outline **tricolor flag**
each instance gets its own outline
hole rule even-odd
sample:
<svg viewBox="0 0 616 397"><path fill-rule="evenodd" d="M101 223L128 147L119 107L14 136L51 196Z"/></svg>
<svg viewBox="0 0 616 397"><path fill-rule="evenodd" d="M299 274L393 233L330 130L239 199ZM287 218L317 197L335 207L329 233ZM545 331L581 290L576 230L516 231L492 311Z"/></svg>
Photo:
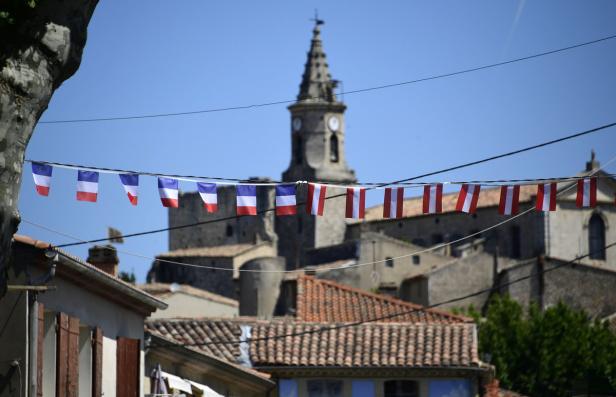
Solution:
<svg viewBox="0 0 616 397"><path fill-rule="evenodd" d="M308 192L306 206L306 210L308 214L322 216L324 209L324 204L326 193L326 186L320 184L308 183Z"/></svg>
<svg viewBox="0 0 616 397"><path fill-rule="evenodd" d="M131 204L136 206L138 202L138 196L139 174L119 174L120 179L122 184Z"/></svg>
<svg viewBox="0 0 616 397"><path fill-rule="evenodd" d="M179 187L179 183L177 179L168 178L162 177L158 177L158 189L162 204L164 207L175 208L179 208L178 193Z"/></svg>
<svg viewBox="0 0 616 397"><path fill-rule="evenodd" d="M94 171L78 170L78 177L77 192L76 196L77 200L81 201L96 202L97 200L99 173Z"/></svg>
<svg viewBox="0 0 616 397"><path fill-rule="evenodd" d="M294 184L288 184L284 185L276 185L276 215L296 215L296 188Z"/></svg>
<svg viewBox="0 0 616 397"><path fill-rule="evenodd" d="M428 185L424 186L423 203L423 213L425 214L442 213L442 191L443 185L439 183L440 184L436 184Z"/></svg>
<svg viewBox="0 0 616 397"><path fill-rule="evenodd" d="M365 188L355 187L348 187L346 194L346 218L350 218L363 219L365 215Z"/></svg>
<svg viewBox="0 0 616 397"><path fill-rule="evenodd" d="M597 177L591 177L578 180L577 185L577 192L576 205L578 208L589 207L596 207L597 181Z"/></svg>
<svg viewBox="0 0 616 397"><path fill-rule="evenodd" d="M473 184L463 184L460 191L456 207L456 210L468 213L475 213L476 210L481 186Z"/></svg>
<svg viewBox="0 0 616 397"><path fill-rule="evenodd" d="M237 197L237 215L256 215L257 211L256 204L256 185L237 185L236 189Z"/></svg>
<svg viewBox="0 0 616 397"><path fill-rule="evenodd" d="M395 187L393 188L385 188L384 197L383 218L402 218L403 207L404 187Z"/></svg>
<svg viewBox="0 0 616 397"><path fill-rule="evenodd" d="M519 199L520 185L514 185L512 186L501 186L501 190L499 206L499 213L502 215L514 215L518 213L519 205Z"/></svg>
<svg viewBox="0 0 616 397"><path fill-rule="evenodd" d="M46 164L36 163L32 162L32 171L36 190L38 194L44 196L48 196L49 192L52 173L52 166Z"/></svg>
<svg viewBox="0 0 616 397"><path fill-rule="evenodd" d="M212 213L217 212L218 208L217 203L217 185L213 183L207 183L197 182L198 191L204 203L204 207L208 213Z"/></svg>
<svg viewBox="0 0 616 397"><path fill-rule="evenodd" d="M557 185L554 181L550 183L540 184L539 183L538 188L536 206L536 210L541 211L556 211L556 203Z"/></svg>

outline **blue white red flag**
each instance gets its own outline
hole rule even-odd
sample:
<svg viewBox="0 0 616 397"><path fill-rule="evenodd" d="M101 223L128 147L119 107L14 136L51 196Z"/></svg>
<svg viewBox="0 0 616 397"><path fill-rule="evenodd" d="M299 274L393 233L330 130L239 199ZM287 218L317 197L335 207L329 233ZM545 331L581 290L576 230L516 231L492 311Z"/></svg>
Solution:
<svg viewBox="0 0 616 397"><path fill-rule="evenodd" d="M257 210L256 197L256 185L237 185L236 189L237 205L237 215L256 215Z"/></svg>
<svg viewBox="0 0 616 397"><path fill-rule="evenodd" d="M365 214L365 188L355 187L348 187L346 195L346 218L353 218L360 219L364 218Z"/></svg>
<svg viewBox="0 0 616 397"><path fill-rule="evenodd" d="M204 203L204 207L208 213L212 213L217 212L218 208L217 203L217 185L213 183L207 183L197 182L198 191Z"/></svg>
<svg viewBox="0 0 616 397"><path fill-rule="evenodd" d="M78 170L78 177L77 192L76 196L77 200L81 201L96 202L97 200L98 187L99 177L99 173L94 171Z"/></svg>
<svg viewBox="0 0 616 397"><path fill-rule="evenodd" d="M383 218L402 218L403 209L404 187L395 187L393 188L385 188L384 195Z"/></svg>
<svg viewBox="0 0 616 397"><path fill-rule="evenodd" d="M309 183L308 186L308 192L306 206L306 210L308 214L323 216L325 198L326 194L326 186L321 184Z"/></svg>
<svg viewBox="0 0 616 397"><path fill-rule="evenodd" d="M120 179L122 184L131 204L136 206L138 202L138 196L139 174L119 174Z"/></svg>
<svg viewBox="0 0 616 397"><path fill-rule="evenodd" d="M49 192L52 173L52 166L46 164L36 163L32 162L32 171L36 190L38 194L44 196L48 196Z"/></svg>
<svg viewBox="0 0 616 397"><path fill-rule="evenodd" d="M159 193L163 207L178 208L178 197L179 183L177 179L168 178L162 177L158 177L158 185Z"/></svg>
<svg viewBox="0 0 616 397"><path fill-rule="evenodd" d="M296 188L294 184L288 184L284 185L276 185L276 215L296 215Z"/></svg>

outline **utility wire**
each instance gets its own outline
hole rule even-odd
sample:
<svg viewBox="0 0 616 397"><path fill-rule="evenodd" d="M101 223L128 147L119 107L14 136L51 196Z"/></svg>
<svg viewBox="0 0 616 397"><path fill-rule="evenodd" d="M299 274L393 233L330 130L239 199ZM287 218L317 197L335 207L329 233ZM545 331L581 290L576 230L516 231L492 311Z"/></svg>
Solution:
<svg viewBox="0 0 616 397"><path fill-rule="evenodd" d="M531 207L526 210L481 230L460 238L406 254L391 258L390 259L395 260L438 250L442 248L462 242L472 237L481 235L490 230L497 228L529 213L533 211L535 207ZM235 271L235 269L215 267L216 266L200 265L170 260L168 259L154 258L144 255L121 250L116 251L127 255L141 258L151 260L155 262L166 263L190 267L212 270L231 271ZM384 263L387 259L335 266L322 266L315 268L315 272L322 273L337 270L354 268ZM87 241L78 237L52 229L46 226L30 221L26 219L22 219L22 221L47 231L85 243ZM293 273L298 270L268 270L246 269L238 269L239 272L262 273ZM616 160L616 156L605 163L602 167L591 172L589 176L593 176ZM557 197L572 189L576 185L570 185L557 193ZM66 256L61 250L56 252Z"/></svg>
<svg viewBox="0 0 616 397"><path fill-rule="evenodd" d="M444 78L450 77L502 66L558 53L614 39L616 35L611 35L605 37L552 50L542 52L501 62L494 63L447 73L405 81L348 91L340 92L339 95L348 95L373 91L419 83ZM39 124L51 124L72 123L93 122L116 121L181 116L210 113L240 110L258 108L291 103L297 101L293 99L291 100L284 100L254 104L215 108L192 111L177 112L109 117L39 121ZM306 100L312 100L321 99L320 97L311 97Z"/></svg>
<svg viewBox="0 0 616 397"><path fill-rule="evenodd" d="M439 170L379 185L374 187L366 188L368 190L410 181L434 175L464 168L483 163L533 150L539 148L587 135L610 128L616 125L616 122L611 123L573 134L538 144L478 160ZM234 215L232 216L222 217L193 223L127 234L118 237L128 238L187 228L225 221L239 218L240 216ZM79 242L62 244L57 246L59 248L93 243L107 241L108 237ZM275 211L275 207L257 211L258 215ZM325 197L326 200L345 196L344 193ZM305 205L305 202L300 202L295 205L300 208Z"/></svg>
<svg viewBox="0 0 616 397"><path fill-rule="evenodd" d="M308 334L319 333L340 329L358 326L363 324L375 322L423 311L445 305L458 302L480 295L491 292L497 291L502 288L535 277L539 274L544 274L572 264L591 255L608 249L616 245L616 241L607 245L600 250L590 252L579 256L569 261L554 266L554 267L514 279L508 282L484 289L462 296L439 302L434 304L408 310L375 317L366 320L362 320L348 323L342 323L327 327L321 327L314 329L278 335L269 336L257 338L248 338L244 341L221 340L214 340L207 342L183 344L171 344L169 345L192 346L202 346L247 343L256 342L300 336Z"/></svg>

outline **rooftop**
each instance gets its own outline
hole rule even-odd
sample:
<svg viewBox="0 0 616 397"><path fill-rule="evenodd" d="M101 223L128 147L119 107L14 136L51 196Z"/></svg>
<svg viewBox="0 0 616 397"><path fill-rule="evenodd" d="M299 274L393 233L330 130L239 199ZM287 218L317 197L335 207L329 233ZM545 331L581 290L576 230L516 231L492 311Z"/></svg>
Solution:
<svg viewBox="0 0 616 397"><path fill-rule="evenodd" d="M197 297L235 307L239 307L239 304L237 300L232 299L198 288L185 284L178 284L174 283L170 284L166 283L149 283L137 285L137 287L146 292L161 299L165 299L173 294L180 293Z"/></svg>
<svg viewBox="0 0 616 397"><path fill-rule="evenodd" d="M161 258L197 257L234 257L264 244L264 243L256 245L252 244L234 244L204 247L187 248L179 249L160 254L156 257Z"/></svg>

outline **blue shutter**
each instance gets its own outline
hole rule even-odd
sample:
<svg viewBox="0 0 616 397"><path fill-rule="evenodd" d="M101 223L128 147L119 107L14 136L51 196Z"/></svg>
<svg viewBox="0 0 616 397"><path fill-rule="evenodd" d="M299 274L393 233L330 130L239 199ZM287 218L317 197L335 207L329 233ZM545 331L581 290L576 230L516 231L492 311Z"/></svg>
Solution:
<svg viewBox="0 0 616 397"><path fill-rule="evenodd" d="M279 397L298 397L298 385L296 380L292 379L280 379L278 383L279 393Z"/></svg>
<svg viewBox="0 0 616 397"><path fill-rule="evenodd" d="M352 397L375 397L375 386L373 380L352 380Z"/></svg>

